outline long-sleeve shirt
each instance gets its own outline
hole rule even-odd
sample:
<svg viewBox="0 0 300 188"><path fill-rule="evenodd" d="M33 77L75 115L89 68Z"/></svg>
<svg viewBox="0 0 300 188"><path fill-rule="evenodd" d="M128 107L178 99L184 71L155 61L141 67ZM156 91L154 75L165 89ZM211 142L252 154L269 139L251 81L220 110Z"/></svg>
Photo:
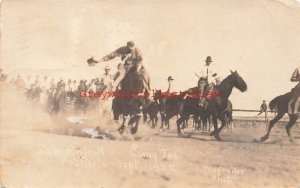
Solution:
<svg viewBox="0 0 300 188"><path fill-rule="evenodd" d="M212 83L216 84L215 81L216 83L215 78L215 76L212 76L216 73L215 68L213 64L213 63L208 66L204 65L200 72L200 76L205 77L207 77L208 84Z"/></svg>
<svg viewBox="0 0 300 188"><path fill-rule="evenodd" d="M143 60L142 54L141 53L139 49L135 48L132 50L131 50L126 46L124 46L119 48L113 52L103 57L104 62L105 61L108 61L115 58L116 57L121 57L122 61L123 60L126 58L127 61L132 61L132 62L136 61L139 62Z"/></svg>

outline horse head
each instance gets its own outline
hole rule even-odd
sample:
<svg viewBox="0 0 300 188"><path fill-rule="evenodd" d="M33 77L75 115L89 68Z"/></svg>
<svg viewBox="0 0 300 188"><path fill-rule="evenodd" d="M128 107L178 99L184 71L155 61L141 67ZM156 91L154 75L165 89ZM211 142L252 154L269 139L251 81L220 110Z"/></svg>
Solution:
<svg viewBox="0 0 300 188"><path fill-rule="evenodd" d="M231 74L230 76L233 82L233 86L240 90L242 92L248 91L247 90L247 85L245 81L243 79L238 73L239 72L235 71L230 70Z"/></svg>

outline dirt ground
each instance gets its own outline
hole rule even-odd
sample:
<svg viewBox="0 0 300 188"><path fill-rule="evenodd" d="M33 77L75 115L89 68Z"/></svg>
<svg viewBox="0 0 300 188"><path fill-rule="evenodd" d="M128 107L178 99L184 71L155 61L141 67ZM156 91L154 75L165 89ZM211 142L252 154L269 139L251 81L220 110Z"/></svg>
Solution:
<svg viewBox="0 0 300 188"><path fill-rule="evenodd" d="M39 107L25 102L24 98L10 92L3 91L1 95L1 117L0 142L1 146L0 159L1 184L7 188L16 187L94 187L105 188L116 187L120 188L143 187L163 188L168 187L279 187L292 187L296 188L300 186L300 163L299 159L300 151L300 129L296 126L292 129L295 139L295 143L290 143L283 127L276 126L272 132L270 139L263 143L254 143L252 139L257 139L265 133L265 125L242 127L236 124L234 130L224 130L221 135L223 142L218 142L206 132L193 130L191 126L185 132L186 138L177 137L174 120L172 120L170 129L160 133L159 127L152 129L146 124L141 125L137 134L133 136L126 132L122 138L116 131L118 125L111 120L95 118L94 114L90 114L91 119L84 124L69 124L65 116L51 117ZM82 128L94 128L98 126L111 136L107 139L94 139L76 136ZM7 100L9 96L12 100Z"/></svg>

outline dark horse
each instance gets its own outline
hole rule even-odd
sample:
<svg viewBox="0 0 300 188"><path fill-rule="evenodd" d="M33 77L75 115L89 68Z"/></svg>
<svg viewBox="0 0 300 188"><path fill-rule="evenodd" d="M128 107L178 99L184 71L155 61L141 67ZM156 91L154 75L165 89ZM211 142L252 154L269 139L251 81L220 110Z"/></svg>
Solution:
<svg viewBox="0 0 300 188"><path fill-rule="evenodd" d="M137 132L139 123L142 113L142 107L148 106L147 105L147 103L150 103L146 96L149 95L149 93L146 95L144 92L142 95L138 95L138 93L142 94L141 93L145 88L144 84L145 80L149 80L149 78L144 78L143 75L138 73L135 66L134 66L129 69L129 70L121 82L121 88L120 92L121 94L125 94L125 96L121 96L121 99L118 100L118 102L117 106L121 109L122 109L120 113L124 114L123 115L123 121L121 125L118 130L119 130L120 134L123 134L127 125L131 126L130 130L131 134L135 134ZM144 71L147 71L144 69L143 67Z"/></svg>
<svg viewBox="0 0 300 188"><path fill-rule="evenodd" d="M221 100L220 104L217 104L216 98L213 98L209 100L208 106L206 110L211 116L214 127L214 131L212 131L210 135L215 137L217 140L221 141L221 139L219 135L221 131L226 125L227 121L226 114L226 109L228 105L228 99L231 94L232 90L234 87L238 89L242 92L245 92L247 89L247 85L243 78L239 75L237 71L233 72L231 70L231 74L224 79L220 84L218 87L218 91L220 95ZM181 136L182 134L180 128L181 123L185 120L192 114L197 116L203 113L203 109L199 108L199 99L193 99L187 104L185 104L181 115L181 118L177 120L177 125L178 135ZM217 120L219 119L220 120L222 124L220 128L218 128L218 124Z"/></svg>
<svg viewBox="0 0 300 188"><path fill-rule="evenodd" d="M169 130L169 122L172 117L176 116L178 117L181 113L183 106L183 97L182 99L181 95L175 94L171 94L173 95L163 93L161 90L156 90L156 92L154 94L154 99L159 105L159 110L161 117L161 127L159 128L163 129L163 125L165 124Z"/></svg>
<svg viewBox="0 0 300 188"><path fill-rule="evenodd" d="M271 111L276 111L277 113L277 114L269 123L268 129L266 135L260 138L261 143L262 142L268 139L270 134L271 130L277 121L279 121L288 111L288 104L291 98L291 92L287 92L289 93L275 97L269 104L269 109L270 107ZM291 129L293 125L298 121L296 120L300 117L296 114L289 114L289 121L287 125L286 126L286 131L289 137L290 141L293 141L293 138L291 134Z"/></svg>

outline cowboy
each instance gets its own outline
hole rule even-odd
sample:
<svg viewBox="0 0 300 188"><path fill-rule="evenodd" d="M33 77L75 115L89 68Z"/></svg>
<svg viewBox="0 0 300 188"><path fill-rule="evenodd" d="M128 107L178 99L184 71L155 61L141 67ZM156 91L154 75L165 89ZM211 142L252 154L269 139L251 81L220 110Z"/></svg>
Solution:
<svg viewBox="0 0 300 188"><path fill-rule="evenodd" d="M108 61L115 58L116 57L121 57L121 61L125 61L124 67L126 63L129 68L129 70L135 71L141 75L143 76L144 85L146 89L146 90L150 91L150 83L147 72L146 71L142 64L143 58L141 51L135 46L134 42L130 41L128 41L126 46L121 47L119 48L113 52L105 56L101 59L97 61L93 59L93 57L87 60L89 66L94 66L95 64L96 63Z"/></svg>
<svg viewBox="0 0 300 188"><path fill-rule="evenodd" d="M101 77L100 83L104 85L105 89L105 91L111 91L113 88L113 83L114 81L112 75L110 74L110 70L111 70L109 66L106 66L105 69L105 74L103 74L102 79Z"/></svg>
<svg viewBox="0 0 300 188"><path fill-rule="evenodd" d="M289 80L292 82L298 82L298 84L293 88L291 92L292 94L291 99L288 104L288 113L291 114L298 114L299 105L300 101L300 67L299 67L297 68L296 68L292 75L291 79ZM294 104L294 109L293 107Z"/></svg>
<svg viewBox="0 0 300 188"><path fill-rule="evenodd" d="M200 82L200 93L201 95L199 105L200 107L204 107L205 109L205 99L207 98L211 98L212 96L212 92L214 88L215 84L216 86L215 80L216 82L215 78L217 75L216 71L215 73L211 65L213 61L212 62L211 56L207 56L206 60L205 61L205 72L202 72L201 74L203 78L203 75L206 79L206 83L202 82L201 84ZM207 86L206 90L203 89Z"/></svg>

